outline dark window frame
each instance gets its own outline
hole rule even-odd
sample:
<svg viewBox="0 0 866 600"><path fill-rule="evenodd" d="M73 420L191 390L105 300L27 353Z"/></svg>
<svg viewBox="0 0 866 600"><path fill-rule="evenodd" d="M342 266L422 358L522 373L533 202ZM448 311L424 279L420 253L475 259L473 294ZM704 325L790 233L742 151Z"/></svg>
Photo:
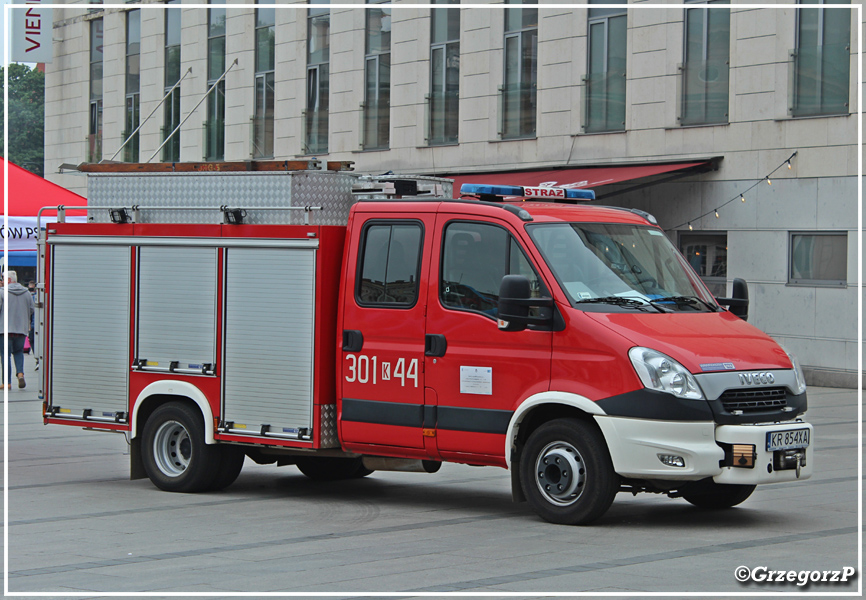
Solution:
<svg viewBox="0 0 866 600"><path fill-rule="evenodd" d="M716 125L729 123L730 107L730 8L713 8L709 6L723 0L706 0L705 4L700 4L703 0L688 0L684 9L683 61L681 68L681 88L678 119L681 125L687 126L698 125ZM721 49L710 36L710 21L713 16L723 15L726 11L727 17L727 54L723 65L709 56ZM701 60L689 60L689 29L691 16L701 12L702 25L701 40ZM710 78L714 72L724 76L725 88L723 114L717 118L709 112L710 99L713 89L713 82ZM699 102L689 97L689 80L693 73L704 85ZM692 63L699 62L697 73Z"/></svg>
<svg viewBox="0 0 866 600"><path fill-rule="evenodd" d="M433 0L434 5L430 9L431 31L429 93L427 97L428 116L426 141L429 146L452 145L458 143L459 133L460 48L460 34L461 20L459 0ZM437 11L446 11L446 22L444 40L436 41L437 28L435 15ZM456 39L449 36L448 25L451 13L447 11L457 11L457 35ZM453 76L454 67L448 65L456 54L456 87L449 85L449 70ZM434 69L436 62L435 57L437 53L441 53L441 72L437 74ZM437 95L437 85L440 90Z"/></svg>
<svg viewBox="0 0 866 600"><path fill-rule="evenodd" d="M808 3L798 0L796 7L795 32L795 48L791 53L789 113L793 118L804 117L851 115L850 97L852 81L850 62L852 18L853 11L851 2L835 2L824 0L817 0ZM819 42L816 48L816 56L823 56L826 48L842 45L825 43L826 32L824 26L827 10L826 6L848 7L828 10L849 10L847 35L844 39L845 60L844 65L847 92L842 106L835 106L825 99L824 86L829 80L823 76L823 58L817 58L815 67L818 72L816 77L814 94L807 96L816 100L812 108L800 101L808 95L800 93L800 80L809 69L801 69L803 57L801 36L803 10L817 10L818 17L816 34Z"/></svg>
<svg viewBox="0 0 866 600"><path fill-rule="evenodd" d="M254 12L255 25L254 42L254 63L255 67L254 80L254 114L252 118L251 154L254 159L274 158L275 144L275 89L276 85L275 76L275 43L276 24L274 0L261 0ZM267 56L263 56L260 36L272 35L275 41L267 46ZM260 23L263 11L274 11L274 18L272 22ZM266 63L266 68L262 68L263 59Z"/></svg>
<svg viewBox="0 0 866 600"><path fill-rule="evenodd" d="M676 247L706 286L715 297L724 297L726 294L728 257L727 248L728 230L704 230L698 231L678 230L677 241ZM709 275L705 276L692 266L692 261L685 251L685 244L684 240L690 237L699 238L703 237L709 238L724 236L726 245L725 266L725 275ZM714 293L714 288L722 290L719 293Z"/></svg>
<svg viewBox="0 0 866 600"><path fill-rule="evenodd" d="M849 231L811 231L793 230L788 232L787 265L787 277L786 285L793 287L806 287L840 289L846 289L848 286L847 276L848 266L848 243ZM844 252L845 266L844 264L845 276L843 279L815 279L795 278L793 273L794 267L794 236L831 237L843 237L845 241L845 248Z"/></svg>
<svg viewBox="0 0 866 600"><path fill-rule="evenodd" d="M538 49L539 33L537 7L535 2L527 3L527 8L517 7L524 4L519 0L506 0L506 6L516 5L506 9L505 21L503 33L503 81L500 91L500 116L499 137L503 140L512 140L533 139L537 137L538 127ZM509 78L515 75L509 73L509 54L510 40L516 40L516 90L509 89ZM509 15L509 11L520 11L520 27L509 29ZM525 26L526 12L535 10L536 14L534 26ZM529 71L529 81L524 81L524 64L527 58L527 46L531 63ZM512 123L516 124L516 130Z"/></svg>
<svg viewBox="0 0 866 600"><path fill-rule="evenodd" d="M123 161L135 163L139 161L139 135L137 131L140 123L140 82L141 70L140 65L141 51L141 9L126 10L125 21L126 38L125 43L125 97L123 143L135 130L136 132L123 149ZM133 16L137 21L137 39L133 38L132 34Z"/></svg>
<svg viewBox="0 0 866 600"><path fill-rule="evenodd" d="M306 104L304 112L303 154L328 154L329 144L330 47L330 8L314 8L310 7L307 11L307 31ZM321 20L327 14L328 31L327 36L327 44L318 56L313 56L310 50L313 33L317 20ZM328 4L327 1L313 0L312 4Z"/></svg>
<svg viewBox="0 0 866 600"><path fill-rule="evenodd" d="M443 226L439 251L439 270L437 280L437 295L441 309L446 310L481 315L495 321L497 317L483 311L464 307L459 307L447 304L444 298L443 274L445 269L447 230L454 224L471 225L482 225L496 228L502 230L508 238L507 246L507 253L504 263L510 267L512 259L511 252L512 242L517 245L539 284L538 292L540 297L550 296L549 287L539 271L535 263L518 236L506 227L500 224L488 221L459 218L447 221Z"/></svg>
<svg viewBox="0 0 866 600"><path fill-rule="evenodd" d="M416 219L371 219L363 224L356 265L354 293L356 305L362 308L386 308L400 310L408 310L413 308L417 305L420 298L420 278L423 262L425 237L426 233L423 221ZM360 294L363 277L364 260L366 256L368 233L371 228L386 226L390 227L410 225L418 227L420 233L417 264L416 264L414 292L415 297L413 303L383 302L373 302L363 301Z"/></svg>
<svg viewBox="0 0 866 600"><path fill-rule="evenodd" d="M166 0L167 7L164 11L164 95L168 93L180 78L181 46L179 38L177 44L170 43L169 36L170 29L175 29L175 24L171 22L177 18L176 26L178 38L182 29L180 0ZM176 87L165 101L163 113L162 143L179 126L181 118L180 107L181 102L180 87ZM180 139L181 133L179 129L163 147L161 159L165 162L180 162ZM172 63L175 56L177 63L176 68Z"/></svg>
<svg viewBox="0 0 866 600"><path fill-rule="evenodd" d="M102 147L104 92L103 88L104 80L104 23L102 18L91 20L89 29L90 37L89 68L89 123L86 153L88 162L99 162L102 157ZM102 41L96 43L94 38ZM94 76L98 70L98 77Z"/></svg>
<svg viewBox="0 0 866 600"><path fill-rule="evenodd" d="M391 57L393 44L391 37L393 30L389 30L388 45L387 51L380 48L371 48L371 44L374 40L370 27L370 7L387 7L381 10L389 10L388 17L393 20L393 8L389 0L367 0L366 6L365 25L364 98L362 111L361 144L362 150L390 150L391 140L390 134L391 126ZM375 84L371 98L371 74ZM387 84L384 82L387 73Z"/></svg>
<svg viewBox="0 0 866 600"><path fill-rule="evenodd" d="M623 1L622 8L595 9L588 8L587 30L586 73L583 79L583 129L585 133L605 133L626 131L628 87L627 75L628 51L628 7ZM618 121L615 127L611 125L610 115L613 93L609 91L609 81L613 81L610 75L601 81L604 91L596 96L592 90L596 84L592 80L593 74L598 73L606 74L612 72L610 50L611 23L612 19L625 19L624 58L625 62L622 75L623 86L622 121ZM592 27L601 23L604 29L602 59L604 71L593 71ZM600 102L604 116L597 121L591 118L596 101Z"/></svg>
<svg viewBox="0 0 866 600"><path fill-rule="evenodd" d="M226 124L225 87L224 77L211 92L206 102L206 116L203 153L205 161L221 161L225 159L225 128ZM226 8L211 9L207 8L207 73L208 77L207 86L209 90L220 76L212 77L212 67L217 66L212 64L212 46L217 47L221 40L223 52L222 57L222 68L218 69L221 76L225 70L225 43L226 39L225 24ZM223 29L221 35L212 35L213 22L212 15L213 11L221 11L223 15ZM208 0L210 5L224 5L226 0Z"/></svg>

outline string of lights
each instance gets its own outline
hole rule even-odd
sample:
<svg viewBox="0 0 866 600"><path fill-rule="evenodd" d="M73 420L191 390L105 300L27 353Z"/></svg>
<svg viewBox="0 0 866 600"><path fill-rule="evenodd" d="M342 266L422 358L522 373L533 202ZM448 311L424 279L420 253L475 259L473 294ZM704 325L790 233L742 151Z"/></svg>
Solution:
<svg viewBox="0 0 866 600"><path fill-rule="evenodd" d="M709 215L714 214L715 218L720 218L719 210L723 208L734 201L739 200L744 203L746 200L745 194L762 184L765 181L767 185L772 185L771 177L781 168L787 166L788 170L792 168L791 160L798 155L798 151L794 151L792 155L767 175L729 200L719 205L714 209L706 212L690 220L668 229L675 230L687 225L689 230L693 230L692 221L698 221L704 217Z"/></svg>

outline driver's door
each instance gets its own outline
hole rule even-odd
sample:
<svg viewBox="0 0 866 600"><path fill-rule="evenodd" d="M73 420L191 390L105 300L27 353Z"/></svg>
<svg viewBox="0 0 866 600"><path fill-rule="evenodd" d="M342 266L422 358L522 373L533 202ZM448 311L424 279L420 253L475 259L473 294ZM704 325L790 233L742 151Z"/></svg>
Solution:
<svg viewBox="0 0 866 600"><path fill-rule="evenodd" d="M436 425L435 434L436 446L442 458L487 464L504 464L505 432L515 408L525 397L549 389L552 331L527 330L520 332L503 332L498 329L496 320L499 289L502 277L507 274L521 274L529 277L534 296L548 295L545 286L508 223L492 220L470 220L439 214L433 244L440 254L440 260L431 263L426 336L437 338L428 343L425 359L425 382L428 389L428 404L435 398Z"/></svg>

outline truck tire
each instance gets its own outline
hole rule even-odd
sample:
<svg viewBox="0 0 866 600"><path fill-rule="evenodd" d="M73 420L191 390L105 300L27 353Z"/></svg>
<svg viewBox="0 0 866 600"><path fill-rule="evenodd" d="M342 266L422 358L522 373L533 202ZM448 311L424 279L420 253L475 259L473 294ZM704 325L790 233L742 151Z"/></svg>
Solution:
<svg viewBox="0 0 866 600"><path fill-rule="evenodd" d="M145 471L152 482L163 491L191 493L208 490L215 479L220 463L220 447L206 444L204 438L203 420L197 410L182 402L171 402L158 407L147 421L143 430L142 455Z"/></svg>
<svg viewBox="0 0 866 600"><path fill-rule="evenodd" d="M710 479L706 479L694 483L682 490L682 497L688 502L700 508L713 509L724 509L733 507L745 501L752 494L756 487L755 485L724 484L719 484Z"/></svg>
<svg viewBox="0 0 866 600"><path fill-rule="evenodd" d="M232 445L224 444L217 447L220 454L219 465L214 479L207 489L217 491L228 488L238 477L242 469L246 456L243 450L239 447Z"/></svg>
<svg viewBox="0 0 866 600"><path fill-rule="evenodd" d="M534 511L542 518L552 523L576 525L586 524L602 516L612 503L620 485L602 434L593 424L575 419L557 419L541 426L530 435L522 453L519 467L523 492Z"/></svg>
<svg viewBox="0 0 866 600"><path fill-rule="evenodd" d="M370 475L373 471L363 466L361 458L313 457L297 458L296 465L301 472L309 478L318 481L330 481L360 478Z"/></svg>

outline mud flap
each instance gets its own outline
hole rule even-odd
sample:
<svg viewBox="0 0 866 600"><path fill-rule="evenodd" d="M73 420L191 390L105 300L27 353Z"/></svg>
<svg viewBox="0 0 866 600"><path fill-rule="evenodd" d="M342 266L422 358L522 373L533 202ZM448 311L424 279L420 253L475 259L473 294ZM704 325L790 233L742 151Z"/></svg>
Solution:
<svg viewBox="0 0 866 600"><path fill-rule="evenodd" d="M523 492L519 475L519 469L513 462L510 469L511 479L511 484L512 502L525 502L526 498Z"/></svg>
<svg viewBox="0 0 866 600"><path fill-rule="evenodd" d="M141 437L140 436L130 440L129 446L130 460L130 480L143 479L147 478L147 475L145 471L141 453Z"/></svg>

